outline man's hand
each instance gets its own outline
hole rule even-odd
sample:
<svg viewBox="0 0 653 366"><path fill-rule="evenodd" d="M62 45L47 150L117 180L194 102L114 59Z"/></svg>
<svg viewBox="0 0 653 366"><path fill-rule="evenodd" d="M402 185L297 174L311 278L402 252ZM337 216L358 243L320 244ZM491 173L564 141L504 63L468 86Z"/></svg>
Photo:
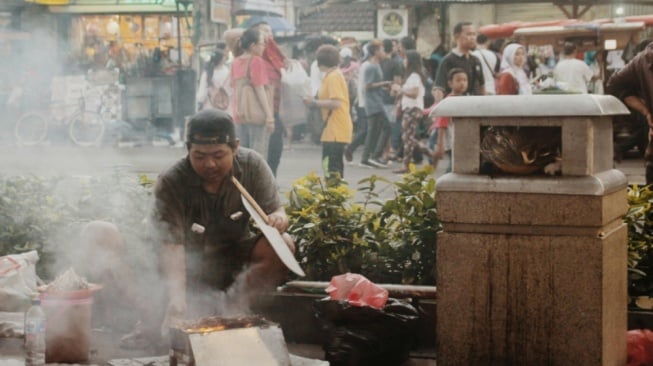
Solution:
<svg viewBox="0 0 653 366"><path fill-rule="evenodd" d="M289 225L289 221L283 209L281 209L272 213L268 215L268 220L267 224L270 226L275 227L280 233L284 233L287 229Z"/></svg>
<svg viewBox="0 0 653 366"><path fill-rule="evenodd" d="M163 321L161 325L161 336L167 336L169 328L179 326L179 323L184 320L187 309L186 301L180 297L172 296L169 303L164 316Z"/></svg>
<svg viewBox="0 0 653 366"><path fill-rule="evenodd" d="M308 107L313 107L315 106L314 102L314 98L312 96L308 96L303 99L304 104Z"/></svg>

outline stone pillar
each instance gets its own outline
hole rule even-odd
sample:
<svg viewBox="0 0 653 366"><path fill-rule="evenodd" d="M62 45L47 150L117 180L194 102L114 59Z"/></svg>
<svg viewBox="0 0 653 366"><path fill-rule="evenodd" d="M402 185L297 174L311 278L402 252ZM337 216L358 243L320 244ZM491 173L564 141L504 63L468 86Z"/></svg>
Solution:
<svg viewBox="0 0 653 366"><path fill-rule="evenodd" d="M438 366L484 365L608 365L621 366L626 364L627 301L627 229L621 218L627 211L626 193L627 179L620 171L613 169L612 157L613 151L611 115L629 113L624 105L611 96L579 95L537 95L531 96L459 97L446 99L435 109L438 115L451 116L454 129L453 172L438 179L438 213L444 229L437 239L437 299L436 342ZM521 176L506 174L482 175L480 154L481 131L488 126L552 127L561 130L562 173L555 176L540 174Z"/></svg>

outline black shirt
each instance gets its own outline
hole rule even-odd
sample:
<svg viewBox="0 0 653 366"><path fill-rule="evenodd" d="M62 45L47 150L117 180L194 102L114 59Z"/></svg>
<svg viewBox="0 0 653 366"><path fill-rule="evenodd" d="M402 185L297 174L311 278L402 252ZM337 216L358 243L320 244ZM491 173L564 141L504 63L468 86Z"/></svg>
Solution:
<svg viewBox="0 0 653 366"><path fill-rule="evenodd" d="M451 51L443 59L438 68L435 83L435 87L444 90L445 95L449 94L451 90L448 85L448 74L451 69L456 68L461 68L467 73L468 79L468 88L465 94L470 95L480 95L482 86L484 86L484 79L481 65L479 59L470 54L466 55Z"/></svg>
<svg viewBox="0 0 653 366"><path fill-rule="evenodd" d="M397 77L402 78L403 68L400 62L392 57L388 57L380 61L380 65L383 73L383 81L390 81L394 82L394 78ZM384 104L394 104L395 98L389 94L389 89L383 88L382 91Z"/></svg>

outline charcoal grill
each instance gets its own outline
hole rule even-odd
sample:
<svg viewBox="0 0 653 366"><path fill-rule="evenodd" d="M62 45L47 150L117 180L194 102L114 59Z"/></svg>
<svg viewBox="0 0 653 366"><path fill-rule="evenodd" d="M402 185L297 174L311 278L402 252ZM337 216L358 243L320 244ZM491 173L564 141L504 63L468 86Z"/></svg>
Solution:
<svg viewBox="0 0 653 366"><path fill-rule="evenodd" d="M268 364L273 365L291 365L283 334L279 325L260 316L245 316L233 318L208 317L182 323L170 328L170 341L169 362L170 366L204 366L208 364L233 365L255 364L263 366Z"/></svg>

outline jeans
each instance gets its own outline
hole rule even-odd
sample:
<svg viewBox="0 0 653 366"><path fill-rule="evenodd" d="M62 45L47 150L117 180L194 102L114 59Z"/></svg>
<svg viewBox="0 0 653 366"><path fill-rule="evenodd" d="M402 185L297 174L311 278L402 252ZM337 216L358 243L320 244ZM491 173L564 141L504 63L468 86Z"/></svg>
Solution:
<svg viewBox="0 0 653 366"><path fill-rule="evenodd" d="M364 108L357 107L357 129L352 141L348 146L347 150L352 153L356 150L357 147L365 143L368 127L368 123L366 114Z"/></svg>
<svg viewBox="0 0 653 366"><path fill-rule="evenodd" d="M283 138L285 131L284 126L280 119L278 114L275 113L275 126L274 130L270 136L268 150L267 162L271 169L276 178L278 168L282 154L283 150Z"/></svg>
<svg viewBox="0 0 653 366"><path fill-rule="evenodd" d="M263 157L267 162L268 149L270 141L270 132L267 131L265 125L257 125L237 124L237 136L240 140L240 146L252 149L256 151L263 156Z"/></svg>
<svg viewBox="0 0 653 366"><path fill-rule="evenodd" d="M362 158L362 162L368 161L370 158L375 159L380 159L382 156L389 137L390 126L386 116L385 112L379 112L372 115L368 116L368 129Z"/></svg>
<svg viewBox="0 0 653 366"><path fill-rule="evenodd" d="M338 142L322 142L322 162L325 173L327 177L335 173L339 174L341 178L344 177L344 162L343 155L344 149L346 144Z"/></svg>

